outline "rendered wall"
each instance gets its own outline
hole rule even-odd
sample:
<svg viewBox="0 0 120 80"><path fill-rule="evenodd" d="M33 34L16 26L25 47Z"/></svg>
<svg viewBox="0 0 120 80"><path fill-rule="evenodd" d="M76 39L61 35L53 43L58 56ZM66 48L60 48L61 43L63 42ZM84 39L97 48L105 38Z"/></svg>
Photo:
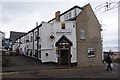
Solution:
<svg viewBox="0 0 120 80"><path fill-rule="evenodd" d="M74 20L73 22L71 21L65 22L65 29L61 29L61 22L57 21L53 23L43 23L41 28L40 26L40 35L42 36L40 36L41 52L41 58L42 62L57 62L56 48L55 44L64 34L73 44L73 46L71 46L71 55L72 53L71 63L77 62L76 47L76 31L75 33L76 29L76 25L74 24L76 24ZM51 40L50 35L54 35L55 37L53 40L52 38ZM71 32L69 33L60 33L62 32ZM48 56L46 56L46 53L48 53Z"/></svg>

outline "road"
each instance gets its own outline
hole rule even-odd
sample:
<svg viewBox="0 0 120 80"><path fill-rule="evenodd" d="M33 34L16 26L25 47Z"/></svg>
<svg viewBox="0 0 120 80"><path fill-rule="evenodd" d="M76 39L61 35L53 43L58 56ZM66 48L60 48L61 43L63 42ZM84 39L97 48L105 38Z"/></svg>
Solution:
<svg viewBox="0 0 120 80"><path fill-rule="evenodd" d="M2 76L4 78L118 78L120 74L119 73L119 69L120 65L118 64L114 64L113 70L111 71L107 71L106 72L105 67L85 68L80 68L75 66L73 67L63 66L59 66L56 64L42 64L37 60L30 58L20 55L18 56L8 56L11 64L11 66L5 67L3 67L3 71Z"/></svg>

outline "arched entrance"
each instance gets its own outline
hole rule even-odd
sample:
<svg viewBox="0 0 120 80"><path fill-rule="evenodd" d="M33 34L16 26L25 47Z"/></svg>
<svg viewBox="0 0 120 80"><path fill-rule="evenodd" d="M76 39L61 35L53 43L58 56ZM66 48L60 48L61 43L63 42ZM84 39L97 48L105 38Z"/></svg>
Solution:
<svg viewBox="0 0 120 80"><path fill-rule="evenodd" d="M56 52L58 56L58 64L61 65L71 65L71 49L72 43L67 37L63 35L56 43L56 48L57 46Z"/></svg>

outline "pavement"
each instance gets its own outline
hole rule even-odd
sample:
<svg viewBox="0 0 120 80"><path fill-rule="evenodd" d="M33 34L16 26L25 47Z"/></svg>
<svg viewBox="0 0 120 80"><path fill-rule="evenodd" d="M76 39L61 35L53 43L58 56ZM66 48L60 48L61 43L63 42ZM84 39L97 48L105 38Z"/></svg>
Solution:
<svg viewBox="0 0 120 80"><path fill-rule="evenodd" d="M101 67L97 67L85 68L81 68L74 66L73 67L69 66L58 66L60 65L49 63L51 64L41 64L39 60L34 60L36 59L31 58L21 55L17 56L7 56L10 62L10 66L4 67L1 69L3 70L2 75L3 78L119 78L120 73L119 72L120 68L120 64L115 63L112 71L107 71L105 70L105 66Z"/></svg>

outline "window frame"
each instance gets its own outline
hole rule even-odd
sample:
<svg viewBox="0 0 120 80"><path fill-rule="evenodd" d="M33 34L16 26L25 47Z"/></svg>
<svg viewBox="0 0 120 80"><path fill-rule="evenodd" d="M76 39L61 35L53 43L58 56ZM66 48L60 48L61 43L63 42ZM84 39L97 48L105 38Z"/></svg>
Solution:
<svg viewBox="0 0 120 80"><path fill-rule="evenodd" d="M34 39L36 42L38 34L36 30L35 33Z"/></svg>
<svg viewBox="0 0 120 80"><path fill-rule="evenodd" d="M88 48L87 50L88 56L89 58L94 57L95 57L95 48ZM90 52L93 52L91 55Z"/></svg>
<svg viewBox="0 0 120 80"><path fill-rule="evenodd" d="M65 29L65 23L62 23L61 26L62 26L61 29Z"/></svg>
<svg viewBox="0 0 120 80"><path fill-rule="evenodd" d="M80 29L80 38L81 40L85 40L85 29L81 28L83 29Z"/></svg>
<svg viewBox="0 0 120 80"><path fill-rule="evenodd" d="M31 33L30 37L31 35L30 40L32 43L33 39L33 35Z"/></svg>

